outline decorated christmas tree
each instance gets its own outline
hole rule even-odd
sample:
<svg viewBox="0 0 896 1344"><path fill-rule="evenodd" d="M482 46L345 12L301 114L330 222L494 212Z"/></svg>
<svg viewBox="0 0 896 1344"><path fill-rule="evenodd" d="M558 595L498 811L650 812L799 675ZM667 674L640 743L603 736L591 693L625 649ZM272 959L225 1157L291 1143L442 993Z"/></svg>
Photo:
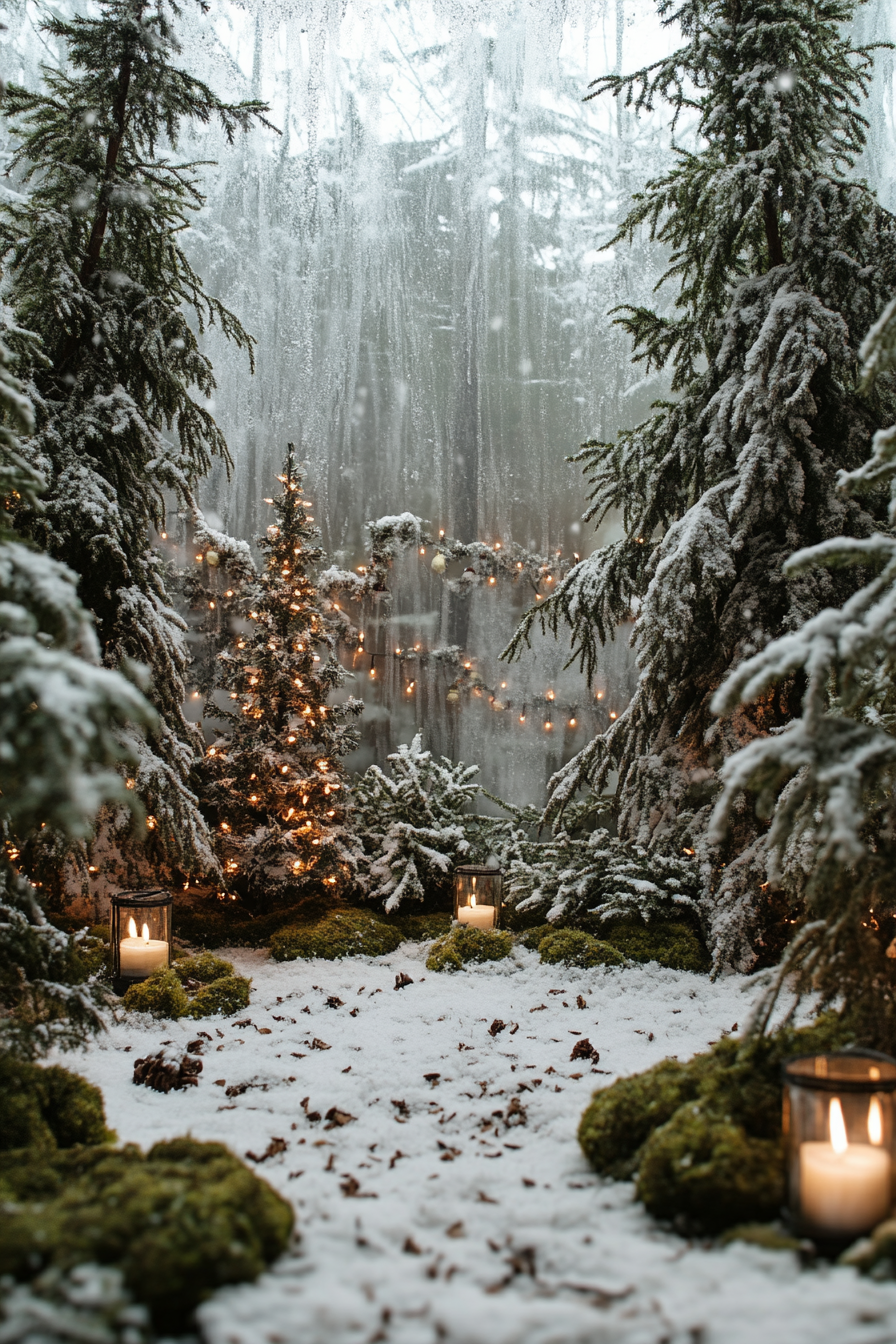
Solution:
<svg viewBox="0 0 896 1344"><path fill-rule="evenodd" d="M228 727L207 750L201 773L227 890L253 900L319 892L335 895L354 881L360 852L346 827L347 786L342 759L358 740L350 721L362 711L361 701L350 698L340 704L328 704L331 692L343 684L346 674L334 655L336 639L324 602L315 585L314 570L322 556L317 529L303 487L303 472L290 445L281 481L283 491L271 503L277 520L260 542L266 565L254 589L247 586L240 628L231 646L219 655L218 697L229 696L230 707L222 710L213 696L206 704L207 715L225 719Z"/></svg>
<svg viewBox="0 0 896 1344"><path fill-rule="evenodd" d="M867 137L861 106L869 85L873 50L851 45L848 26L858 6L849 0L659 0L662 22L681 27L684 43L668 57L631 75L602 77L594 96L607 91L639 111L669 105L675 122L693 116L696 148L679 148L673 168L637 196L614 241L619 246L647 230L671 250L656 309L625 307L618 318L647 370L668 370L675 398L657 403L650 418L612 443L590 442L577 455L590 480L589 520L621 519L622 535L584 559L526 619L510 649L519 649L534 625L572 628L573 657L591 678L616 627L630 621L641 676L626 711L554 777L549 813L557 820L583 784L600 793L615 784L620 837L671 854L696 851L712 901L713 936L718 960L753 966L765 936L766 839L751 807L741 807L721 853L713 850L707 835L720 766L739 746L783 727L799 709L800 679L788 675L753 704L718 720L709 707L719 685L742 659L848 597L858 584L854 571L810 569L787 583L781 569L790 552L843 534L867 539L884 519L880 495L844 496L837 489L838 470L856 470L867 455L874 428L896 412L892 382L882 378L867 396L855 386L859 343L896 284L896 221L852 171Z"/></svg>
<svg viewBox="0 0 896 1344"><path fill-rule="evenodd" d="M203 744L184 715L185 627L170 602L151 529L163 530L170 501L194 513L193 487L215 457L228 459L227 446L208 406L216 381L199 339L212 324L251 354L251 340L232 313L204 290L179 241L202 202L193 166L176 158L182 128L219 119L230 140L264 111L260 103L228 103L176 65L178 5L169 0L102 0L87 17L49 18L43 26L49 37L67 49L67 62L42 71L46 91L30 92L9 84L4 100L16 146L10 169L17 189L0 208L0 235L6 263L6 291L19 323L40 336L40 351L24 370L36 388L37 431L24 450L46 480L42 509L21 498L15 511L17 529L78 574L80 599L95 617L104 662L111 667L138 661L151 669L150 693L158 718L147 740L131 735L132 785L151 819L148 859L188 873L215 871L214 853L188 779ZM132 872L113 876L139 879L139 846L127 845ZM124 839L126 813L114 828ZM123 861L111 846L113 869Z"/></svg>

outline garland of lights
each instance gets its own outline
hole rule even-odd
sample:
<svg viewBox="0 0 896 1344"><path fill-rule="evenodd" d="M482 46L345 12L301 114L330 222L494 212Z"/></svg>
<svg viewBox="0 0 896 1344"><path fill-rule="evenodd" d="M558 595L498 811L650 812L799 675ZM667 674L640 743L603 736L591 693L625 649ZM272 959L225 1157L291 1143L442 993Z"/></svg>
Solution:
<svg viewBox="0 0 896 1344"><path fill-rule="evenodd" d="M487 698L495 711L516 711L520 725L526 724L528 708L543 710L545 732L554 731L553 710L559 709L552 689L521 701L505 694L507 682L493 688L472 671L472 664L455 645L424 651L418 646L371 653L364 646L365 637L336 598L377 604L393 601L387 581L393 561L400 555L415 549L422 558L432 553L430 568L441 576L451 561L470 561L459 576L446 580L451 592L466 598L474 588L496 586L499 577L530 586L537 602L545 598L540 586L551 587L581 558L575 553L573 561L563 559L561 551L548 556L529 551L516 543L466 543L447 537L442 529L435 539L419 517L408 512L366 524L371 544L370 560L351 571L332 567L319 576L318 584L340 626L340 642L370 658L369 679L376 680L377 660L394 659L425 664L431 662L457 668L457 675L445 694L448 705L459 703L461 691ZM567 728L577 728L581 704L563 706ZM415 677L405 685L405 695L412 695L418 685ZM617 711L609 711L608 722L617 719ZM604 691L595 692L597 702L604 700ZM595 712L590 703L585 710Z"/></svg>

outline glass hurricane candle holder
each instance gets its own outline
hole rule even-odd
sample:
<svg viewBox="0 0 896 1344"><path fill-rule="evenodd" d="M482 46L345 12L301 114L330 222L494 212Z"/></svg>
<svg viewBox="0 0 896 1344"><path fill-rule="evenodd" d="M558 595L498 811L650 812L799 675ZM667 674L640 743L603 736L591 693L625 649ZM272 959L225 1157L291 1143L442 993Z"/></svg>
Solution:
<svg viewBox="0 0 896 1344"><path fill-rule="evenodd" d="M889 1216L893 1201L894 1149L894 1093L896 1089L896 1059L870 1051L846 1051L796 1057L784 1062L783 1130L787 1151L790 1214L798 1231L815 1239L832 1242L849 1241L867 1232Z"/></svg>
<svg viewBox="0 0 896 1344"><path fill-rule="evenodd" d="M499 868L473 865L461 865L454 870L454 916L458 923L481 929L493 929L499 925L503 880L503 874Z"/></svg>
<svg viewBox="0 0 896 1344"><path fill-rule="evenodd" d="M111 898L110 922L114 980L126 984L145 980L155 971L170 964L171 956L171 916L173 901L172 894L163 888L120 892Z"/></svg>

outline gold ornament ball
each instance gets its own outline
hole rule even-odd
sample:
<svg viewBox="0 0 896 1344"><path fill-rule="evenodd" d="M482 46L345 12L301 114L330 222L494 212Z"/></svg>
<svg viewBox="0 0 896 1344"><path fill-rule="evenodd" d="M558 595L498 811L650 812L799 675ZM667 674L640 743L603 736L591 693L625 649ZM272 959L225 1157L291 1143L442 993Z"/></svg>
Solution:
<svg viewBox="0 0 896 1344"><path fill-rule="evenodd" d="M447 693L446 700L449 703L456 703L459 699L459 691L455 688L450 688Z"/></svg>
<svg viewBox="0 0 896 1344"><path fill-rule="evenodd" d="M213 550L208 550L205 557L207 564L211 567L217 567L219 564L219 554Z"/></svg>
<svg viewBox="0 0 896 1344"><path fill-rule="evenodd" d="M443 574L447 566L446 557L438 552L433 558L431 565L432 571L438 574Z"/></svg>

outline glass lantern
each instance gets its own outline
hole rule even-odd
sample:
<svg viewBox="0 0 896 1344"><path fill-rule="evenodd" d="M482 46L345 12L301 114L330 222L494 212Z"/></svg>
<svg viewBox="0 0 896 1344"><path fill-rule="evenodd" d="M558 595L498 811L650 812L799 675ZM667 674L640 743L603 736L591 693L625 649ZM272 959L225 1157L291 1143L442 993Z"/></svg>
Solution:
<svg viewBox="0 0 896 1344"><path fill-rule="evenodd" d="M894 1149L894 1097L896 1090L896 1059L872 1051L848 1050L829 1054L796 1057L784 1062L783 1131L787 1152L790 1213L797 1232L823 1242L846 1242L866 1233L889 1216L893 1201Z"/></svg>
<svg viewBox="0 0 896 1344"><path fill-rule="evenodd" d="M173 896L162 888L122 892L112 896L110 916L113 966L113 979L126 985L144 980L157 970L169 966L171 958L171 919Z"/></svg>
<svg viewBox="0 0 896 1344"><path fill-rule="evenodd" d="M472 865L457 866L454 875L454 917L459 924L481 929L493 929L499 925L503 880L503 874L500 868Z"/></svg>

